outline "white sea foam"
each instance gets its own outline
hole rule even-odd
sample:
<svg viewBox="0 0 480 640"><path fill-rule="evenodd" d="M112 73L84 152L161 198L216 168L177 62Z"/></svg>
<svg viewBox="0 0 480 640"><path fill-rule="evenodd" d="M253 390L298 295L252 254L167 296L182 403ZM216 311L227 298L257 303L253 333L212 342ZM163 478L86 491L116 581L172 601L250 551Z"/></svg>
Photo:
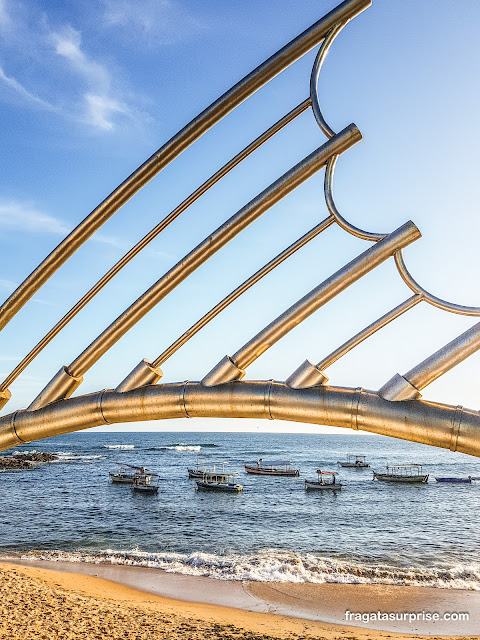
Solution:
<svg viewBox="0 0 480 640"><path fill-rule="evenodd" d="M129 450L133 450L135 447L135 445L125 444L115 444L113 445L104 445L104 448L111 449Z"/></svg>
<svg viewBox="0 0 480 640"><path fill-rule="evenodd" d="M60 551L33 551L21 557L26 558L119 565L148 567L186 575L205 576L223 580L309 583L352 583L401 585L480 590L480 563L475 564L424 568L406 567L398 567L341 560L281 550L267 549L255 554L221 556L200 552L185 554L166 552L154 553L144 552L140 550L122 551L108 549L97 553L85 551L68 552Z"/></svg>
<svg viewBox="0 0 480 640"><path fill-rule="evenodd" d="M176 445L168 446L163 447L163 449L168 450L172 450L180 452L183 451L197 451L197 452L201 450L201 446L199 445L189 445L180 444Z"/></svg>
<svg viewBox="0 0 480 640"><path fill-rule="evenodd" d="M60 451L55 453L58 457L57 462L61 462L82 460L84 461L105 459L107 456L99 455L84 455L76 454L72 452L66 452Z"/></svg>

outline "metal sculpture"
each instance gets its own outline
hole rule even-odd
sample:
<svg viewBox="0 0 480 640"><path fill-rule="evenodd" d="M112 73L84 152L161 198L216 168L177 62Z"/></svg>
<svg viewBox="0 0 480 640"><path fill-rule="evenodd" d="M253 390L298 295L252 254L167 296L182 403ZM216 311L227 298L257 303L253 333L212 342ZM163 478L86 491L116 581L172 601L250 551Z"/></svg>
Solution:
<svg viewBox="0 0 480 640"><path fill-rule="evenodd" d="M310 96L240 152L184 200L122 258L82 298L23 359L0 385L0 408L10 400L9 386L40 352L118 272L194 202L260 146L309 108L327 141L256 196L176 264L108 326L69 366L63 366L27 409L0 418L0 450L38 439L104 424L183 417L245 417L287 420L360 429L480 456L480 414L476 411L419 400L423 388L480 348L480 322L402 376L397 374L377 392L328 386L324 370L364 340L423 301L448 312L480 317L480 308L460 306L437 298L419 285L408 272L401 250L421 236L416 226L410 221L391 233L372 233L353 226L338 210L333 197L334 170L338 157L362 138L354 123L337 133L327 124L320 107L317 85L321 68L332 42L347 23L371 4L371 0L346 0L227 91L155 153L78 225L0 307L1 330L60 266L135 193L212 126L288 66L320 43L310 78ZM278 201L321 169L325 168L324 194L329 216L275 257L215 306L153 360L144 359L113 389L70 399L90 367L134 325L199 266ZM226 356L199 382L157 384L162 376L161 365L232 302L307 243L334 223L353 236L375 243L277 317L232 356ZM306 360L283 382L241 381L248 366L302 321L357 280L393 256L400 276L414 294L315 364Z"/></svg>

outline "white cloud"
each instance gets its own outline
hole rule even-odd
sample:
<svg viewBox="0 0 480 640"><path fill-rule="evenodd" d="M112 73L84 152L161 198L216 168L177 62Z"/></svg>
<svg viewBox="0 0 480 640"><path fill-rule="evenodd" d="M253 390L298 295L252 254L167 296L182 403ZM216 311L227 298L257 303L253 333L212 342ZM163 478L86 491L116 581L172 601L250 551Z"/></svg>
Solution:
<svg viewBox="0 0 480 640"><path fill-rule="evenodd" d="M168 0L137 0L133 2L129 0L104 0L105 10L105 22L107 26L121 28L124 34L137 41L139 37L150 47L165 45L184 40L193 34L205 28L204 24L178 1Z"/></svg>
<svg viewBox="0 0 480 640"><path fill-rule="evenodd" d="M11 201L0 202L0 227L4 230L20 231L34 233L51 233L59 235L66 235L70 230L63 222L52 216L42 213L29 204Z"/></svg>
<svg viewBox="0 0 480 640"><path fill-rule="evenodd" d="M30 108L47 110L71 122L75 122L99 132L114 131L121 122L123 126L127 120L135 126L144 118L134 104L137 100L121 83L121 70L116 69L114 61L108 66L104 61L98 60L88 53L83 45L81 31L68 24L55 28L49 26L49 15L29 11L20 3L15 5L17 12L8 14L4 0L0 0L0 32L4 32L5 37L0 39L0 53L4 62L0 65L0 83ZM112 50L108 48L110 60ZM114 73L109 67L115 68Z"/></svg>
<svg viewBox="0 0 480 640"><path fill-rule="evenodd" d="M2 81L10 88L18 94L24 99L28 102L35 104L35 105L48 110L57 111L55 107L49 103L31 93L21 85L18 81L13 78L6 75L2 67L0 65L0 81Z"/></svg>
<svg viewBox="0 0 480 640"><path fill-rule="evenodd" d="M0 201L0 228L2 232L9 231L20 231L24 233L48 233L60 236L65 236L72 230L71 226L56 218L40 211L30 204L16 201ZM112 246L119 247L123 245L117 237L99 233L92 235L92 241ZM8 289L14 290L18 285L7 280L0 279L0 287Z"/></svg>
<svg viewBox="0 0 480 640"><path fill-rule="evenodd" d="M12 292L18 287L18 283L5 279L0 279L0 288L7 290L8 292ZM0 356L0 360L2 359Z"/></svg>
<svg viewBox="0 0 480 640"><path fill-rule="evenodd" d="M128 108L125 104L120 103L113 99L105 96L88 94L85 96L86 108L86 121L95 127L105 130L110 130L114 128L113 115L118 114L129 116L130 114Z"/></svg>
<svg viewBox="0 0 480 640"><path fill-rule="evenodd" d="M9 27L11 23L11 19L6 7L6 1L4 0L0 0L0 28L4 28Z"/></svg>
<svg viewBox="0 0 480 640"><path fill-rule="evenodd" d="M81 49L81 33L70 26L66 26L60 33L51 33L51 39L54 45L56 54L64 58L76 73L84 78L88 85L95 88L99 93L104 93L109 91L110 87L110 77L108 72L105 67L93 60L89 59Z"/></svg>

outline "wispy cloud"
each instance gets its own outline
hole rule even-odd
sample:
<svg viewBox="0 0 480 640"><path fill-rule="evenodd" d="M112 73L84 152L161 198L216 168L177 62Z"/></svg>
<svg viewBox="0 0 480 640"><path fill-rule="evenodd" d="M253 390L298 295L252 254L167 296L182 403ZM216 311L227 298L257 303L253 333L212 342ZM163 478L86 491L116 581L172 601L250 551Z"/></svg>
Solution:
<svg viewBox="0 0 480 640"><path fill-rule="evenodd" d="M55 217L44 213L40 211L31 204L14 201L0 201L0 228L3 232L7 231L29 233L44 233L65 236L72 230L72 226L67 224ZM92 238L93 241L113 246L121 246L121 242L116 237L107 235L100 233L96 233ZM13 290L17 285L7 280L0 280L0 286Z"/></svg>
<svg viewBox="0 0 480 640"><path fill-rule="evenodd" d="M189 10L183 3L176 0L137 0L133 2L129 0L104 0L105 11L104 18L107 26L122 30L124 36L133 40L141 39L143 43L151 47L163 46L181 41L206 28L206 24Z"/></svg>
<svg viewBox="0 0 480 640"><path fill-rule="evenodd" d="M32 233L51 233L59 235L66 235L70 230L67 226L55 217L45 214L36 209L31 204L11 201L0 202L0 225L3 230L21 231Z"/></svg>
<svg viewBox="0 0 480 640"><path fill-rule="evenodd" d="M19 284L12 281L5 279L0 279L0 288L1 288L9 292L9 293L14 291L17 287L18 285Z"/></svg>
<svg viewBox="0 0 480 640"><path fill-rule="evenodd" d="M9 13L8 13L5 0L0 0L0 28L4 29L5 28L9 27L11 23L11 19Z"/></svg>
<svg viewBox="0 0 480 640"><path fill-rule="evenodd" d="M13 78L6 75L2 67L0 65L0 80L7 86L15 92L26 101L32 103L36 106L45 109L53 111L59 111L54 106L35 95L31 93L16 80Z"/></svg>
<svg viewBox="0 0 480 640"><path fill-rule="evenodd" d="M0 66L0 83L27 107L46 110L56 114L67 120L77 122L95 131L108 132L128 122L136 126L144 117L135 105L136 97L122 87L119 70L112 61L111 51L108 55L109 62L97 59L87 52L83 43L81 31L68 24L53 28L49 25L49 16L45 12L36 16L36 20L18 4L16 14L9 14L4 0L0 0L0 30L4 32L6 38L0 39L0 53L3 60Z"/></svg>

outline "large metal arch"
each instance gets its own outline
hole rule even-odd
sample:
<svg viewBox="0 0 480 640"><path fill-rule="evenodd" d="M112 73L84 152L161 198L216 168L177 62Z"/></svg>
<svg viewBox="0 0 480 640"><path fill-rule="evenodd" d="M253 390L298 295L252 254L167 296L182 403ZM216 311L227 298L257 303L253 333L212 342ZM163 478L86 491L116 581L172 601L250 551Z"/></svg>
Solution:
<svg viewBox="0 0 480 640"><path fill-rule="evenodd" d="M208 388L197 382L182 382L160 385L149 385L123 393L112 390L106 390L66 400L60 400L35 411L20 411L0 419L0 450L45 438L103 425L151 420L204 417L275 419L361 430L425 444L480 457L480 413L472 410L419 400L392 402L383 399L374 392L361 389L319 386L303 389L292 389L286 383L271 381L235 382Z"/></svg>

